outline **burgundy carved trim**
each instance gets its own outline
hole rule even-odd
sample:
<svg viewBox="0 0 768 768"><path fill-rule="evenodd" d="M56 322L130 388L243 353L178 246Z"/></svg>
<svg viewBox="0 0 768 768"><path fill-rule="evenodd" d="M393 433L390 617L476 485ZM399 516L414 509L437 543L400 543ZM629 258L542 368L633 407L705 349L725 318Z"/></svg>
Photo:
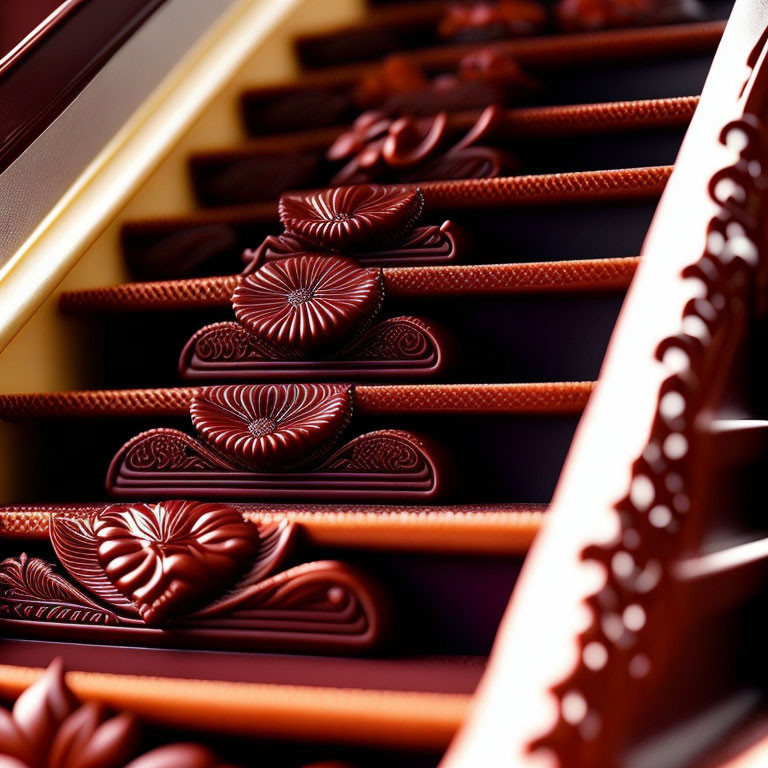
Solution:
<svg viewBox="0 0 768 768"><path fill-rule="evenodd" d="M617 27L648 25L661 23L695 21L700 19L706 14L699 0L559 0L556 10L557 21L565 31L583 31Z"/></svg>
<svg viewBox="0 0 768 768"><path fill-rule="evenodd" d="M191 419L201 438L223 454L250 468L258 469L278 465L291 465L323 452L329 445L333 445L346 427L352 414L351 389L349 385L310 384L299 383L287 385L249 385L206 387L194 396L190 405Z"/></svg>
<svg viewBox="0 0 768 768"><path fill-rule="evenodd" d="M447 40L476 42L506 37L532 34L542 29L548 21L547 11L543 6L530 0L484 0L480 2L466 3L453 2L448 8L439 23L437 31L440 37Z"/></svg>
<svg viewBox="0 0 768 768"><path fill-rule="evenodd" d="M379 181L439 180L503 175L513 169L516 163L513 158L502 151L486 145L494 142L496 133L504 120L504 113L500 107L493 105L485 109L476 123L461 140L451 146L447 124L447 114L443 111L432 117L417 118L406 116L387 122L378 115L363 114L353 125L350 131L337 139L327 152L328 160L346 160L345 164L332 179L332 185L357 184ZM491 159L482 164L465 161L479 154Z"/></svg>
<svg viewBox="0 0 768 768"><path fill-rule="evenodd" d="M281 196L278 209L281 222L288 234L296 236L315 248L348 252L378 243L394 240L403 233L411 230L421 214L425 202L419 189L389 188L369 184L353 187L333 188L310 194L288 193Z"/></svg>
<svg viewBox="0 0 768 768"><path fill-rule="evenodd" d="M195 768L220 768L221 764L208 749L193 743L168 744L135 757L141 748L141 730L137 720L130 712L111 713L104 706L92 702L80 704L65 682L62 660L57 658L45 673L19 696L11 710L0 709L0 753L4 765L15 768L36 768L43 765L52 768L86 768L93 766L101 768L178 768L183 765Z"/></svg>
<svg viewBox="0 0 768 768"><path fill-rule="evenodd" d="M201 442L178 430L163 428L142 433L128 441L113 458L107 474L107 490L115 496L134 498L166 498L191 494L203 499L304 499L361 500L427 499L437 495L441 486L440 460L420 439L407 432L385 430L367 433L356 438L328 458L300 470L273 472L251 472L233 462L228 467L223 460L214 465L195 467L194 471L146 465L145 457L156 454L155 443L161 442L163 451L167 452L169 444L176 442L183 448L204 457L206 449ZM394 461L389 458L396 455L410 458ZM134 458L137 453L141 456L144 467Z"/></svg>
<svg viewBox="0 0 768 768"><path fill-rule="evenodd" d="M353 260L340 256L326 256L315 254L306 254L266 264L242 280L233 293L232 304L237 319L252 333L271 344L306 351L342 342L370 323L378 311L383 299L383 284L380 270L361 268Z"/></svg>
<svg viewBox="0 0 768 768"><path fill-rule="evenodd" d="M111 625L117 623L116 615L89 598L82 592L54 572L50 565L41 560L22 554L19 558L3 561L0 565L0 617L62 622L75 621L83 623Z"/></svg>
<svg viewBox="0 0 768 768"><path fill-rule="evenodd" d="M110 505L86 515L74 516L65 511L52 515L50 538L61 563L78 587L56 573L51 563L25 555L0 561L0 625L23 627L23 631L36 634L35 627L56 625L67 638L104 642L166 644L253 649L365 649L375 642L381 633L381 599L374 587L356 570L336 561L309 562L278 572L292 552L297 527L289 522L258 526L246 521L235 508L211 503L169 501L151 504Z"/></svg>
<svg viewBox="0 0 768 768"><path fill-rule="evenodd" d="M224 322L206 326L196 332L183 349L179 363L179 372L188 380L217 380L230 381L301 378L322 380L332 378L354 379L400 377L407 375L432 376L444 368L446 340L441 332L418 318L396 316L377 324L339 351L323 360L293 359L265 354L255 338L236 322Z"/></svg>
<svg viewBox="0 0 768 768"><path fill-rule="evenodd" d="M693 548L700 522L694 501L702 483L702 440L707 422L722 397L722 387L750 314L764 314L766 271L762 217L768 184L764 168L766 146L763 125L750 111L749 96L741 118L725 124L718 138L721 145L730 149L738 160L716 172L709 181L708 194L719 210L708 222L704 253L680 275L698 288L683 308L679 333L659 342L655 358L670 372L660 386L648 443L632 465L628 494L616 504L619 531L612 543L587 546L582 559L599 567L606 575L605 585L586 600L591 622L578 638L579 661L574 671L553 689L560 705L560 717L552 730L534 742L530 749L554 753L562 764L582 768L619 764L634 712L639 712L652 683L663 672L679 630L679 594L675 587L674 565ZM764 104L766 72L757 72L751 95ZM600 664L588 663L587 659L600 659Z"/></svg>
<svg viewBox="0 0 768 768"><path fill-rule="evenodd" d="M430 78L412 58L399 55L390 56L364 77L354 89L354 104L361 110L369 110L380 119L393 118L406 114L416 117L434 115L441 111L456 112L484 108L489 104L507 104L520 94L532 91L538 87L535 81L523 71L512 56L500 47L492 45L473 50L457 62L455 72L444 72ZM360 139L365 144L381 130L370 117L358 124L357 138L358 146L355 152L361 150Z"/></svg>

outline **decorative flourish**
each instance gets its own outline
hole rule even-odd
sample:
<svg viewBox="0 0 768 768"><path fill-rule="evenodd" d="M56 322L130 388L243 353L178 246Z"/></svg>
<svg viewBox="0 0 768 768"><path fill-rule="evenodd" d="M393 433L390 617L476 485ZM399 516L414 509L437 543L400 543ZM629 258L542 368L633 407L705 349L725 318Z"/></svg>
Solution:
<svg viewBox="0 0 768 768"><path fill-rule="evenodd" d="M407 317L394 317L378 323L340 350L321 361L267 355L257 339L236 322L224 322L205 326L194 334L182 352L179 363L179 372L187 379L238 381L272 377L284 379L353 379L392 377L399 377L405 372L427 376L437 373L444 365L443 336L433 326L417 318Z"/></svg>
<svg viewBox="0 0 768 768"><path fill-rule="evenodd" d="M128 474L158 471L181 471L189 473L205 472L220 469L233 469L232 464L206 446L179 432L172 434L162 429L153 429L145 432L130 441L131 447L125 469ZM176 435L181 435L183 439L179 439Z"/></svg>
<svg viewBox="0 0 768 768"><path fill-rule="evenodd" d="M347 162L332 179L332 184L359 184L377 180L433 180L459 178L478 178L480 172L484 176L498 176L514 167L513 159L499 150L483 145L492 142L499 127L504 121L504 112L493 104L484 110L476 123L461 141L450 147L447 112L441 112L434 116L421 118L406 116L387 122L378 114L360 116L349 132L338 138L327 152L328 160ZM460 162L470 150L473 156L480 154L488 158L482 168ZM368 138L362 145L362 137Z"/></svg>
<svg viewBox="0 0 768 768"><path fill-rule="evenodd" d="M93 601L54 572L49 564L37 558L29 558L24 553L18 558L10 558L0 562L0 616L9 616L22 619L44 620L54 622L77 622L89 624L117 624L116 616Z"/></svg>
<svg viewBox="0 0 768 768"><path fill-rule="evenodd" d="M744 333L745 318L750 312L764 314L765 263L763 211L768 180L764 169L765 147L763 127L747 109L741 119L725 124L718 141L733 151L738 160L714 174L709 183L709 196L719 209L708 225L704 255L684 269L682 279L696 283L696 296L685 304L679 333L660 342L655 357L670 373L661 385L648 443L633 465L628 493L616 506L620 530L613 543L587 547L582 559L598 564L606 574L605 586L586 600L593 621L579 637L581 660L575 670L553 690L562 708L556 726L531 746L556 753L562 765L585 768L617 764L632 722L613 692L621 690L621 702L636 702L667 661L669 648L674 645L673 626L679 608L671 582L673 565L688 549L697 521L693 502L701 487L701 462L692 460L701 446L702 425L722 401L725 379ZM759 99L765 83L754 91Z"/></svg>
<svg viewBox="0 0 768 768"><path fill-rule="evenodd" d="M261 385L219 386L205 388L192 399L190 410L192 421L200 436L225 455L233 457L242 464L257 469L279 464L285 466L310 458L335 442L348 423L352 412L351 392L349 385L292 384L288 385Z"/></svg>
<svg viewBox="0 0 768 768"><path fill-rule="evenodd" d="M413 438L395 430L385 430L377 433L375 440L359 438L351 442L328 460L327 465L331 469L349 472L367 471L397 473L409 473L425 466L423 454L418 444Z"/></svg>
<svg viewBox="0 0 768 768"><path fill-rule="evenodd" d="M139 471L151 469L191 470L192 471L209 468L212 460L216 464L218 459L210 453L204 456L199 454L188 446L172 440L165 440L161 434L157 439L139 446L132 453L131 468Z"/></svg>
<svg viewBox="0 0 768 768"><path fill-rule="evenodd" d="M278 573L293 552L297 526L287 521L257 526L246 521L234 508L219 504L175 501L152 504L113 505L79 514L75 508L53 514L49 531L54 550L69 575L96 597L83 593L43 560L23 555L0 562L0 625L22 621L28 629L36 622L67 624L67 637L131 643L133 631L139 630L142 643L168 644L163 635L167 630L184 645L254 650L267 648L320 650L369 648L380 636L380 597L363 576L342 563L324 561L304 563Z"/></svg>
<svg viewBox="0 0 768 768"><path fill-rule="evenodd" d="M202 453L205 448L203 444L182 432L172 429L157 429L139 435L126 443L113 458L107 476L107 490L115 496L132 498L170 497L194 493L198 498L216 499L222 497L238 499L350 499L423 499L436 495L441 489L439 462L421 440L406 432L390 431L371 432L357 437L324 460L319 459L300 469L273 471L245 471L239 463L233 462L228 466L222 463L194 473L170 470L150 470L138 472L131 468L131 453L144 443L159 439L176 440L191 446ZM412 465L388 462L385 457L391 455L396 445L398 453L418 456Z"/></svg>
<svg viewBox="0 0 768 768"><path fill-rule="evenodd" d="M362 268L350 259L339 256L303 255L267 264L245 278L235 290L232 300L235 316L249 331L270 343L306 351L344 340L369 323L378 311L383 298L383 284L380 271Z"/></svg>
<svg viewBox="0 0 768 768"><path fill-rule="evenodd" d="M421 214L424 204L423 195L419 189L392 188L368 184L354 187L337 187L309 194L288 193L281 196L279 204L279 215L287 233L298 237L307 243L317 248L347 252L395 239L403 233L410 231Z"/></svg>
<svg viewBox="0 0 768 768"><path fill-rule="evenodd" d="M8 768L92 768L177 768L182 765L197 768L216 768L221 765L212 753L204 747L190 743L166 745L130 760L140 749L140 725L131 713L111 714L102 705L90 702L81 705L67 685L61 659L56 659L42 676L21 694L10 711L0 708L0 755Z"/></svg>
<svg viewBox="0 0 768 768"><path fill-rule="evenodd" d="M547 21L547 12L541 4L528 0L484 0L480 2L466 3L452 2L438 25L438 35L444 39L476 42L498 38L531 34L543 28Z"/></svg>

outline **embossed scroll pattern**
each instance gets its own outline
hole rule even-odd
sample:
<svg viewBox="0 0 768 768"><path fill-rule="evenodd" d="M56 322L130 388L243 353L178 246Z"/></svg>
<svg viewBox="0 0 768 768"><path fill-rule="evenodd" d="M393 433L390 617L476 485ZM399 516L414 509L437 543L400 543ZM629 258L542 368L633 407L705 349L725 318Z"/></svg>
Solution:
<svg viewBox="0 0 768 768"><path fill-rule="evenodd" d="M181 501L150 504L113 505L85 514L61 512L51 517L50 542L67 575L58 574L53 564L25 554L0 562L0 625L22 623L29 630L37 624L65 626L70 637L74 628L83 627L83 637L96 637L109 642L153 642L162 643L162 631L170 630L180 643L215 647L336 649L366 649L376 641L380 632L379 601L366 579L358 571L336 561L307 562L282 570L294 546L296 526L287 522L258 527L227 505Z"/></svg>
<svg viewBox="0 0 768 768"><path fill-rule="evenodd" d="M548 749L556 754L561 764L581 768L617 765L630 720L666 656L664 637L675 616L671 566L680 557L696 515L692 504L697 469L691 457L698 447L700 415L717 401L724 372L750 311L763 311L760 289L764 290L766 269L761 221L766 185L764 131L759 121L748 112L740 119L726 124L720 135L720 143L733 151L737 161L716 173L709 182L709 197L720 207L707 229L706 250L698 261L685 268L681 277L702 287L698 295L685 305L679 333L660 342L656 357L671 372L661 385L656 413L647 447L633 465L629 494L616 505L621 531L612 544L591 546L583 552L583 560L599 564L607 575L605 586L586 600L593 621L579 637L580 660L572 674L553 690L560 704L560 716L553 730L532 744L531 749Z"/></svg>

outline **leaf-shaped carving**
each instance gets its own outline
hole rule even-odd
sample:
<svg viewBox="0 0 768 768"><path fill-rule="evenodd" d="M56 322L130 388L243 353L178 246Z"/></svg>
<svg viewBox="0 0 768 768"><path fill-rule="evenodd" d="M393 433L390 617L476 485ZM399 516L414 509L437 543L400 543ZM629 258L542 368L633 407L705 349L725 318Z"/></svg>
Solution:
<svg viewBox="0 0 768 768"><path fill-rule="evenodd" d="M283 194L279 204L279 214L286 231L322 249L330 249L348 252L369 244L393 239L410 231L421 214L424 205L423 196L420 190L367 184L353 187L337 187L310 194L295 193Z"/></svg>
<svg viewBox="0 0 768 768"><path fill-rule="evenodd" d="M437 343L427 327L419 318L403 317L389 319L375 326L339 356L349 360L382 361L422 361L426 364L433 364L439 355Z"/></svg>
<svg viewBox="0 0 768 768"><path fill-rule="evenodd" d="M106 576L99 561L97 551L98 539L93 529L94 515L83 517L69 517L64 514L56 514L51 518L49 535L55 552L60 562L72 577L91 592L120 611L138 616L138 609Z"/></svg>
<svg viewBox="0 0 768 768"><path fill-rule="evenodd" d="M28 558L25 553L18 558L7 559L0 563L0 612L14 618L95 624L117 624L118 620L115 614L96 603L55 572L50 564L38 558Z"/></svg>
<svg viewBox="0 0 768 768"><path fill-rule="evenodd" d="M192 421L201 436L220 451L251 467L257 468L278 464L287 464L312 457L336 440L348 423L352 409L351 391L349 385L291 384L287 385L257 385L221 386L205 388L193 397L190 407Z"/></svg>
<svg viewBox="0 0 768 768"><path fill-rule="evenodd" d="M259 526L260 544L259 552L247 574L224 596L194 614L195 617L218 615L227 611L230 605L237 605L243 592L260 583L272 575L286 560L292 551L296 535L296 525L284 520L279 523Z"/></svg>
<svg viewBox="0 0 768 768"><path fill-rule="evenodd" d="M234 291L232 299L233 308L238 321L254 334L275 345L310 350L329 345L352 335L361 326L367 325L376 314L383 298L383 285L380 271L361 267L348 257L315 255L292 257L268 263L252 274L246 276Z"/></svg>
<svg viewBox="0 0 768 768"><path fill-rule="evenodd" d="M229 628L258 632L262 641L272 638L280 641L282 647L333 647L366 648L375 643L381 634L382 599L378 591L357 571L342 563L334 561L318 561L298 566L232 593L228 599L186 618L190 627L214 627L224 617Z"/></svg>
<svg viewBox="0 0 768 768"><path fill-rule="evenodd" d="M422 448L412 434L396 430L382 430L359 436L342 447L323 464L323 468L344 472L364 472L413 473L426 469L429 465Z"/></svg>
<svg viewBox="0 0 768 768"><path fill-rule="evenodd" d="M177 615L200 603L233 580L258 549L258 530L232 508L218 504L181 501L169 501L157 504L114 505L93 516L92 525L98 562L109 580L138 607L139 613L148 624L161 624L168 616Z"/></svg>

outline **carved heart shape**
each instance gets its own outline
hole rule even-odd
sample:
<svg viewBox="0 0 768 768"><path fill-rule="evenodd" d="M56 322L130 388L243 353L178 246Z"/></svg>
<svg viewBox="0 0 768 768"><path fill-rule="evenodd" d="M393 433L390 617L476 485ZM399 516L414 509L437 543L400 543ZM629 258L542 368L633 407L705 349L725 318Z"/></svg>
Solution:
<svg viewBox="0 0 768 768"><path fill-rule="evenodd" d="M317 193L309 194L290 193L282 195L279 204L279 216L287 232L291 233L320 248L348 252L369 244L393 239L409 231L421 214L424 202L421 190L402 187L385 187L369 184L359 186L330 188Z"/></svg>
<svg viewBox="0 0 768 768"><path fill-rule="evenodd" d="M244 278L233 294L232 303L237 320L255 335L278 346L307 351L342 341L368 324L378 311L383 295L383 290L380 271L362 268L350 259L336 256L302 255L270 263Z"/></svg>
<svg viewBox="0 0 768 768"><path fill-rule="evenodd" d="M97 541L97 558L108 579L123 595L136 604L140 614L146 623L155 625L163 623L168 617L186 612L231 583L243 569L258 549L258 529L244 520L235 509L217 504L182 501L169 501L156 504L115 505L98 515L93 521L93 532Z"/></svg>
<svg viewBox="0 0 768 768"><path fill-rule="evenodd" d="M352 400L349 385L292 384L255 386L249 385L207 387L194 397L190 406L190 414L194 425L200 435L224 454L233 456L241 463L257 469L276 464L287 464L311 457L333 443L347 425L352 412Z"/></svg>

